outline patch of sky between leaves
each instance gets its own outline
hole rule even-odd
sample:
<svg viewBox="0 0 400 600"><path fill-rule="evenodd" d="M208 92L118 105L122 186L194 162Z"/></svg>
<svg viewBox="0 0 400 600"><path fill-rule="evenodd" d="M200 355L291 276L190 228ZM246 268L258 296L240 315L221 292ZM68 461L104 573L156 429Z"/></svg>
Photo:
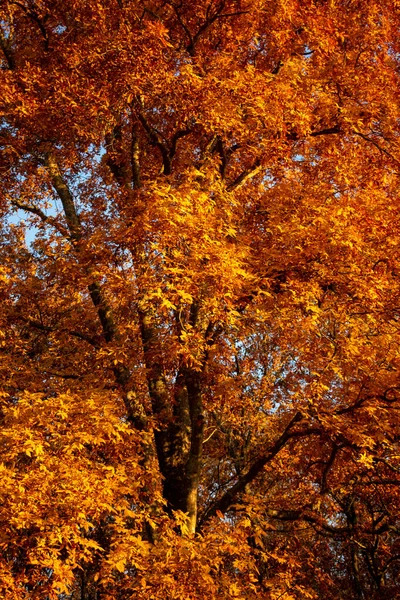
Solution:
<svg viewBox="0 0 400 600"><path fill-rule="evenodd" d="M15 208L12 213L7 216L7 225L24 226L25 228L25 241L28 248L33 250L32 246L40 231L39 227L35 226L32 222L30 214L22 209ZM56 196L47 203L46 208L41 207L46 216L54 218L63 213L63 211L60 200ZM93 145L89 147L89 152L91 153L95 152L94 160L99 162L105 153L104 145L99 148L95 148ZM81 183L90 175L82 171L77 177L76 183Z"/></svg>
<svg viewBox="0 0 400 600"><path fill-rule="evenodd" d="M30 221L30 215L25 211L21 209L15 209L12 214L9 215L7 219L7 224L10 225L21 226L25 226L25 241L28 248L32 249L32 245L37 237L39 233L40 229L31 222ZM59 215L60 209L57 205L56 200L52 205L43 211L48 217L56 217L58 213Z"/></svg>

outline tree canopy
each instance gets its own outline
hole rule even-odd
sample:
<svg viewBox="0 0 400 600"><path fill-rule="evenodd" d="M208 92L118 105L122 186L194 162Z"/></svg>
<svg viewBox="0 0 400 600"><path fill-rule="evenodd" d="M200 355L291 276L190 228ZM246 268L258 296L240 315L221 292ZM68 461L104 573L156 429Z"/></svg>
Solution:
<svg viewBox="0 0 400 600"><path fill-rule="evenodd" d="M12 600L231 599L304 600L393 599L398 592L400 569L400 304L400 103L400 7L397 0L2 0L0 7L0 298L0 473L0 596Z"/></svg>

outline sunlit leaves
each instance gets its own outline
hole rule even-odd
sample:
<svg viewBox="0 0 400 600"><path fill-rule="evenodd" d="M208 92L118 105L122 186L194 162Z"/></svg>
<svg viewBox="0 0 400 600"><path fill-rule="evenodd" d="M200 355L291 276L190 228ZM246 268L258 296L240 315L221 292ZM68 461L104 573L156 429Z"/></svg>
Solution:
<svg viewBox="0 0 400 600"><path fill-rule="evenodd" d="M0 595L17 600L73 600L241 598L394 598L398 576L399 436L398 404L399 336L399 64L398 7L395 2L293 2L289 0L201 2L43 0L16 3L7 0L0 9L1 122L0 361L1 387Z"/></svg>

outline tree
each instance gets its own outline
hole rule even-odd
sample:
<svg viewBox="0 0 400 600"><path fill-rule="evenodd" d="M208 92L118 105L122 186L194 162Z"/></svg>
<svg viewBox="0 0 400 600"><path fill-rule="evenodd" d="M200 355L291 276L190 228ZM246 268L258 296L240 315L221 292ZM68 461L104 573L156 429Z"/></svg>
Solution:
<svg viewBox="0 0 400 600"><path fill-rule="evenodd" d="M2 79L0 146L2 241L0 245L1 341L1 437L0 585L3 596L10 599L239 598L395 598L400 559L399 522L399 251L399 14L396 0L315 0L305 3L288 0L89 0L4 0L0 9L0 63Z"/></svg>

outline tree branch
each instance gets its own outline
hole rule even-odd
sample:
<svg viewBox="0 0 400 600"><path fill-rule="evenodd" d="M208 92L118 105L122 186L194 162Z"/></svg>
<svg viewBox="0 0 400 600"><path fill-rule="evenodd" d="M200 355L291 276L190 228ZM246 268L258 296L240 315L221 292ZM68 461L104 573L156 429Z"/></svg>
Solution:
<svg viewBox="0 0 400 600"><path fill-rule="evenodd" d="M318 527L323 530L328 532L333 535L338 535L340 536L348 533L351 531L351 527L334 527L325 522L322 518L309 514L303 510L278 510L268 509L266 514L271 518L283 521L293 521L302 520Z"/></svg>
<svg viewBox="0 0 400 600"><path fill-rule="evenodd" d="M122 157L121 147L122 143L122 129L120 124L116 124L113 128L112 132L106 134L105 138L106 152L106 163L120 186L130 189L131 187L131 183L127 167ZM132 159L134 150L133 145L133 138L132 141ZM138 152L134 155L138 158Z"/></svg>
<svg viewBox="0 0 400 600"><path fill-rule="evenodd" d="M228 18L250 13L250 11L242 10L244 11L237 11L229 13L222 13L225 7L226 1L222 0L216 8L214 14L211 14L211 9L212 5L211 3L207 6L205 20L200 26L195 34L193 35L183 20L177 6L171 2L168 3L173 6L173 7L179 23L187 35L189 42L186 47L187 52L192 56L194 56L197 42L200 38L217 19Z"/></svg>
<svg viewBox="0 0 400 600"><path fill-rule="evenodd" d="M333 127L324 129L310 133L310 137L316 137L324 135L329 135L342 133L342 131L339 126L335 126Z"/></svg>
<svg viewBox="0 0 400 600"><path fill-rule="evenodd" d="M81 223L75 207L74 201L69 189L60 171L58 163L52 149L47 149L45 160L45 164L47 168L52 183L62 203L67 224L71 239L78 241L82 238L83 233Z"/></svg>
<svg viewBox="0 0 400 600"><path fill-rule="evenodd" d="M386 155L399 165L400 161L394 157L391 153L384 148L383 148L376 142L372 139L370 138L366 135L358 131L354 130L353 133L368 142L375 146L380 152L385 154Z"/></svg>
<svg viewBox="0 0 400 600"><path fill-rule="evenodd" d="M232 191L245 183L248 179L252 178L260 172L262 168L261 164L261 160L259 157L254 163L252 167L244 171L233 181L227 186L227 191Z"/></svg>
<svg viewBox="0 0 400 600"><path fill-rule="evenodd" d="M83 233L83 229L79 217L77 213L72 195L67 184L62 175L56 158L52 150L48 149L46 156L46 165L53 185L62 203L67 224L72 239L75 243L75 249L79 252L79 247L78 242L82 241ZM106 341L111 342L117 334L117 329L112 310L105 298L101 285L94 279L88 286L91 299L97 311ZM93 267L86 267L86 272L89 277L93 279Z"/></svg>
<svg viewBox="0 0 400 600"><path fill-rule="evenodd" d="M238 480L234 485L223 494L223 496L207 509L201 519L201 526L218 512L225 513L234 502L239 493L245 490L246 485L253 481L261 472L265 466L276 456L289 440L296 437L298 438L321 434L321 429L317 428L311 428L294 432L290 432L291 428L297 423L302 420L303 416L301 412L297 412L292 418L281 435L265 454L256 460L247 472L242 476Z"/></svg>
<svg viewBox="0 0 400 600"><path fill-rule="evenodd" d="M176 152L177 141L181 138L191 133L192 129L187 126L185 129L179 130L173 135L170 145L168 145L167 141L162 139L161 134L153 127L149 123L143 113L139 113L138 117L149 138L151 144L159 148L162 158L163 165L162 172L166 175L171 175L172 160Z"/></svg>
<svg viewBox="0 0 400 600"><path fill-rule="evenodd" d="M142 183L141 180L140 155L140 149L138 132L138 128L136 122L132 126L131 156L132 172L132 179L134 187L137 189L141 188Z"/></svg>
<svg viewBox="0 0 400 600"><path fill-rule="evenodd" d="M15 200L11 200L11 204L15 207L35 215L39 217L44 223L48 223L51 225L60 233L65 237L68 237L68 231L61 225L52 217L50 217L43 212L40 208L27 204L26 204L14 199Z"/></svg>
<svg viewBox="0 0 400 600"><path fill-rule="evenodd" d="M47 53L49 47L49 39L48 34L44 26L43 21L39 17L36 11L32 8L28 8L19 2L15 0L12 3L21 8L26 15L34 21L37 25L41 33L42 37L44 41L44 47ZM46 21L46 16L45 19Z"/></svg>
<svg viewBox="0 0 400 600"><path fill-rule="evenodd" d="M2 50L7 63L8 67L10 70L14 70L16 66L15 62L11 48L11 45L10 40L5 37L2 31L0 31L0 47Z"/></svg>
<svg viewBox="0 0 400 600"><path fill-rule="evenodd" d="M325 465L325 467L322 474L321 481L321 494L325 494L328 488L327 479L329 472L332 467L339 449L339 447L335 444L334 444L329 458Z"/></svg>
<svg viewBox="0 0 400 600"><path fill-rule="evenodd" d="M47 326L36 320L30 318L28 319L21 317L21 319L29 325L29 326L44 332L50 333L54 333L58 332L62 333L66 333L81 340L85 341L94 347L99 348L99 340L96 338L74 330L70 330L66 328L62 329L58 329L57 327Z"/></svg>

